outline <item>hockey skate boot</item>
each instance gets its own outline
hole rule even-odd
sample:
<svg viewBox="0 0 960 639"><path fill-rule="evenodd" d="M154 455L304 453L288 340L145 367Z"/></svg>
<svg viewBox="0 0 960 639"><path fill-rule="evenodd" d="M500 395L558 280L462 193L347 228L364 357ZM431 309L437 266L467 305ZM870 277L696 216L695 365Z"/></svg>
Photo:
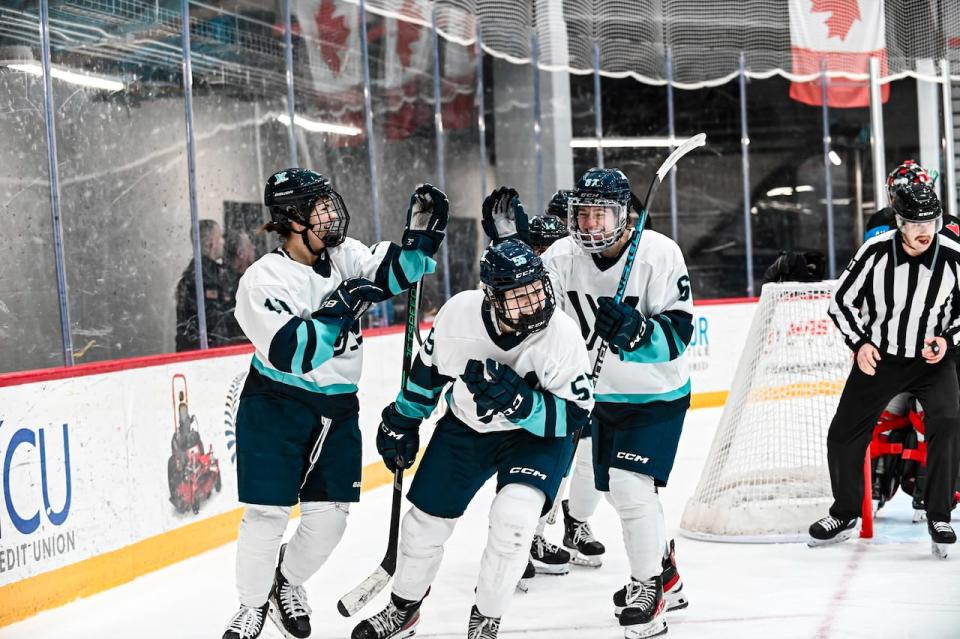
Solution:
<svg viewBox="0 0 960 639"><path fill-rule="evenodd" d="M809 534L811 538L808 542L808 547L813 547L835 543L839 543L848 539L852 536L859 518L846 519L842 519L829 515L822 518L810 526L809 530Z"/></svg>
<svg viewBox="0 0 960 639"><path fill-rule="evenodd" d="M619 624L624 630L624 639L643 639L661 635L667 632L666 620L664 616L666 601L664 597L661 577L658 575L647 581L639 581L632 578L630 583L625 586L623 603L625 604L619 616Z"/></svg>
<svg viewBox="0 0 960 639"><path fill-rule="evenodd" d="M530 556L533 565L537 573L544 574L561 575L569 573L570 553L556 545L547 542L543 536L535 535L532 542Z"/></svg>
<svg viewBox="0 0 960 639"><path fill-rule="evenodd" d="M497 639L500 622L500 618L490 617L482 615L474 604L471 610L467 639Z"/></svg>
<svg viewBox="0 0 960 639"><path fill-rule="evenodd" d="M420 619L419 611L422 601L409 601L392 594L386 608L374 616L360 622L352 631L351 639L402 639L414 635Z"/></svg>
<svg viewBox="0 0 960 639"><path fill-rule="evenodd" d="M529 581L535 576L536 572L534 565L531 559L529 559L523 574L517 585L516 589L518 593L526 593L529 589Z"/></svg>
<svg viewBox="0 0 960 639"><path fill-rule="evenodd" d="M927 523L928 531L931 537L931 546L933 555L941 559L947 559L950 548L957 540L956 534L949 522L930 520L928 519Z"/></svg>
<svg viewBox="0 0 960 639"><path fill-rule="evenodd" d="M578 565L594 567L600 567L605 549L604 545L596 540L589 525L586 521L580 521L572 518L569 514L568 500L561 501L564 518L564 532L563 545L570 550L571 562Z"/></svg>
<svg viewBox="0 0 960 639"><path fill-rule="evenodd" d="M311 610L308 604L305 589L301 586L295 586L289 583L280 570L285 552L286 544L283 544L280 549L279 559L275 574L275 580L268 599L270 617L283 635L289 639L304 639L311 634L310 618Z"/></svg>
<svg viewBox="0 0 960 639"><path fill-rule="evenodd" d="M269 603L265 603L262 607L255 607L241 606L240 610L234 615L229 624L227 629L221 639L256 639L261 634L268 611Z"/></svg>

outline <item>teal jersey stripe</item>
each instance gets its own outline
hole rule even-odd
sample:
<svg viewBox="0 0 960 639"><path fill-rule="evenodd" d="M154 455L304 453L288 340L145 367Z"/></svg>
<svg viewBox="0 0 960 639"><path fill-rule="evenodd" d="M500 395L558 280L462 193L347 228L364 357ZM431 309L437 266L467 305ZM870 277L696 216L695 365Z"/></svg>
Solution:
<svg viewBox="0 0 960 639"><path fill-rule="evenodd" d="M335 345L339 337L340 329L339 325L329 324L316 320L310 320L316 331L317 344L314 350L314 354L310 362L310 370L317 368L324 362L332 358L334 353ZM298 344L298 352L300 352L300 347ZM300 336L298 330L298 341Z"/></svg>
<svg viewBox="0 0 960 639"><path fill-rule="evenodd" d="M665 335L661 326L658 322L648 321L647 326L652 329L650 339L644 344L633 351L628 351L624 349L619 349L619 356L622 361L637 363L658 363L670 361L670 347L667 340L673 340L673 335Z"/></svg>
<svg viewBox="0 0 960 639"><path fill-rule="evenodd" d="M266 367L255 354L252 361L253 367L262 375L272 380L291 386L303 389L315 393L326 395L335 395L358 392L356 384L334 384L322 386L293 374Z"/></svg>
<svg viewBox="0 0 960 639"><path fill-rule="evenodd" d="M395 399L395 406L397 411L404 416L413 419L425 419L431 415L436 405L436 398L431 399L425 398L427 403L414 402L407 399L404 395L404 391L402 389Z"/></svg>
<svg viewBox="0 0 960 639"><path fill-rule="evenodd" d="M564 400L550 393L545 393L538 391L533 391L534 404L529 416L524 419L513 422L529 432L540 437L562 437L567 434L566 413L566 404Z"/></svg>
<svg viewBox="0 0 960 639"><path fill-rule="evenodd" d="M308 332L307 321L300 323L296 330L296 349L290 363L291 371L294 375L303 375L303 358L307 344Z"/></svg>
<svg viewBox="0 0 960 639"><path fill-rule="evenodd" d="M442 386L434 389L427 389L415 383L408 377L405 383L405 386L407 390L418 395L420 395L429 400L435 400L442 390Z"/></svg>
<svg viewBox="0 0 960 639"><path fill-rule="evenodd" d="M620 403L642 404L660 401L671 401L680 399L690 394L691 390L691 384L689 380L679 388L673 390L661 393L641 394L622 394L614 393L604 394L598 393L594 395L597 402Z"/></svg>
<svg viewBox="0 0 960 639"><path fill-rule="evenodd" d="M417 250L402 250L398 258L398 263L408 282L414 283L420 280L424 275L433 273L436 269L436 261L425 254ZM388 288L393 295L397 295L404 290L397 280L392 270L388 268Z"/></svg>

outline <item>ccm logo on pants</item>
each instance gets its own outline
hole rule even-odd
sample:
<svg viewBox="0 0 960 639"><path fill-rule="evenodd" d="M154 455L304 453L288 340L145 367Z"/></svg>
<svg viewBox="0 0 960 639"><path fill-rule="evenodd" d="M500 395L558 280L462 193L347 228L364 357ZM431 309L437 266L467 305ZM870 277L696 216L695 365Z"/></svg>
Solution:
<svg viewBox="0 0 960 639"><path fill-rule="evenodd" d="M645 464L649 461L649 457L644 457L638 454L626 452L621 451L616 454L617 459L622 459L628 461L634 461Z"/></svg>
<svg viewBox="0 0 960 639"><path fill-rule="evenodd" d="M547 476L538 470L526 467L514 467L509 470L510 474L520 474L529 475L539 479L546 480Z"/></svg>

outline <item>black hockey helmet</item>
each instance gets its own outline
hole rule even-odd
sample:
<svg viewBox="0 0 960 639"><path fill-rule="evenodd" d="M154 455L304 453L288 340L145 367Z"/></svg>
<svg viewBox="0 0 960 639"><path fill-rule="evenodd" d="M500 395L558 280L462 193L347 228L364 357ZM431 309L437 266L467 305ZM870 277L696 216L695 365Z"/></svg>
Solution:
<svg viewBox="0 0 960 639"><path fill-rule="evenodd" d="M548 204L545 213L547 215L551 215L566 220L568 212L569 199L573 191L568 189L560 189L555 192Z"/></svg>
<svg viewBox="0 0 960 639"><path fill-rule="evenodd" d="M627 176L620 169L606 169L592 168L581 177L569 198L567 226L570 234L585 251L592 253L601 252L616 244L625 232L630 207L635 202ZM579 219L583 211L595 216L599 212L605 212L606 221L602 230L589 232L580 228Z"/></svg>
<svg viewBox="0 0 960 639"><path fill-rule="evenodd" d="M480 267L480 276L483 292L501 324L518 332L531 333L545 329L556 307L552 286L541 259L524 242L511 238L496 245L489 246L482 255Z"/></svg>
<svg viewBox="0 0 960 639"><path fill-rule="evenodd" d="M886 184L889 198L891 202L894 201L897 190L905 186L916 183L923 183L932 185L934 180L927 170L914 160L909 159L904 161L890 172L887 177Z"/></svg>
<svg viewBox="0 0 960 639"><path fill-rule="evenodd" d="M528 231L529 243L534 252L539 255L552 245L556 241L568 235L567 228L562 219L549 215L544 216L536 216L530 219Z"/></svg>
<svg viewBox="0 0 960 639"><path fill-rule="evenodd" d="M304 232L313 231L322 238L327 248L341 244L346 237L350 217L342 198L331 186L329 180L321 174L303 168L289 168L275 173L268 178L264 193L264 205L268 207L273 224L281 230L291 231L290 222L294 221L307 227ZM319 205L323 207L320 213L321 222L314 228L310 223L311 212Z"/></svg>
<svg viewBox="0 0 960 639"><path fill-rule="evenodd" d="M939 199L931 186L925 183L914 183L898 188L892 205L896 215L898 227L902 227L905 223L913 223L936 222L938 232L942 225L942 210Z"/></svg>

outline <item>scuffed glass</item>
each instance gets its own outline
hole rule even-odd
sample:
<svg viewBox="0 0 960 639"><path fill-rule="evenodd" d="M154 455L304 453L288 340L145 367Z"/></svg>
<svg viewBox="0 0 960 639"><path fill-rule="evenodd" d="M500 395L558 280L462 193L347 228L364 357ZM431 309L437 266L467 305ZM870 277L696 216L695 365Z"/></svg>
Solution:
<svg viewBox="0 0 960 639"><path fill-rule="evenodd" d="M0 8L0 212L4 220L4 230L0 237L0 373L60 365L64 364L55 267L46 131L45 126L43 84L40 74L39 18L36 2L24 2L17 8Z"/></svg>
<svg viewBox="0 0 960 639"><path fill-rule="evenodd" d="M50 7L51 54L54 68L96 80L96 87L88 82L53 78L69 304L76 363L169 352L175 350L175 289L184 265L192 258L183 93L181 75L180 12L146 2L109 3L73 0Z"/></svg>
<svg viewBox="0 0 960 639"><path fill-rule="evenodd" d="M287 131L285 42L274 26L284 19L271 8L241 7L231 13L197 2L190 4L194 26L191 32L191 58L194 82L193 111L196 153L198 214L201 221L201 242L208 339L210 348L247 341L232 315L240 276L253 261L277 245L276 235L257 232L270 217L262 202L267 176L290 165ZM190 323L195 314L192 255L174 266L182 271L177 287L178 315L178 346L197 347L190 340Z"/></svg>

